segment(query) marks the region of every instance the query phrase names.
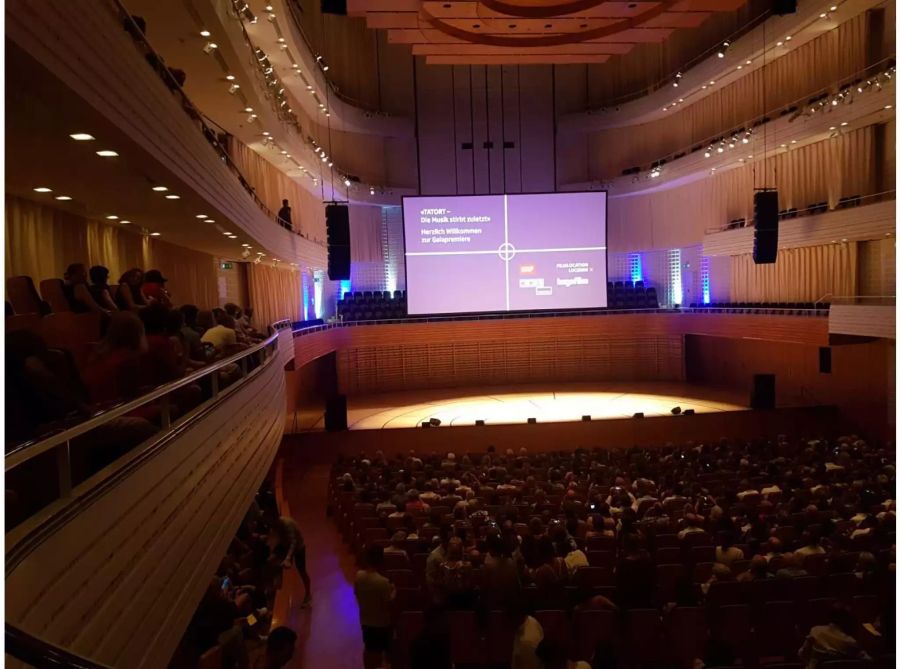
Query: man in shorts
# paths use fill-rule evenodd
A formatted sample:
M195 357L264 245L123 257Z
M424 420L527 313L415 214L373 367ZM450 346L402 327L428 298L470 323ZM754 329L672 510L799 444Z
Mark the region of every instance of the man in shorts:
M379 572L384 562L384 552L382 546L370 546L366 552L365 568L357 573L354 585L354 591L359 607L364 649L363 660L365 669L378 669L388 659L393 632L392 626L391 605L395 595L395 589L392 583Z

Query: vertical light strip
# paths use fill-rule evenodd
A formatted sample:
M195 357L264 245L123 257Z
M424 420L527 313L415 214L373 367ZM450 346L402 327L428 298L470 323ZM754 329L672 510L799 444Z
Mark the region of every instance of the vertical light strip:
M629 272L631 281L635 282L643 280L642 271L642 261L640 253L631 253L628 255L629 267Z
M669 282L670 306L681 305L683 293L682 286L681 263L681 249L671 249L668 254L669 264Z
M703 305L708 305L710 302L710 259L706 256L701 256L701 279L702 299Z
M308 280L309 276L307 271L305 270L301 273L302 291L302 316L303 320L309 320L309 291Z
M505 282L506 304L506 311L510 311L509 282L509 257L508 250L505 254ZM503 197L504 209L504 244L508 244L508 197L505 193Z
M315 318L321 318L323 311L322 294L323 296L323 284L324 272L321 270L316 270L314 274L314 300Z

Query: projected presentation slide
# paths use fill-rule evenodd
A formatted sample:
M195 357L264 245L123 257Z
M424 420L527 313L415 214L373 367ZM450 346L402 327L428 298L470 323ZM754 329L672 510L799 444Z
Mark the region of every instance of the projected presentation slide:
M403 203L408 314L434 314L601 308L607 306L606 192L580 192L572 193L467 196L437 196L405 197Z

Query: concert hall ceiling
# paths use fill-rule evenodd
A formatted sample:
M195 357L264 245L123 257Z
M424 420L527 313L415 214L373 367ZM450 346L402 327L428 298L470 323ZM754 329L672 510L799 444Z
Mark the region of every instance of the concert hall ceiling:
M458 0L450 2L409 0L348 0L348 15L365 18L368 28L386 31L389 43L411 45L413 54L425 57L429 64L487 65L526 64L597 64L607 62L611 57L628 53L639 44L662 44L679 31L694 32L714 15L734 12L747 4L748 0L666 0L631 2L599 0Z

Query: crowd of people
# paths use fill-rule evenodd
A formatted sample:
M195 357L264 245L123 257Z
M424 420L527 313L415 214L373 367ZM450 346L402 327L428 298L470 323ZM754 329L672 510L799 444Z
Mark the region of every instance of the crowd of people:
M807 577L826 609L789 655L812 666L824 659L860 657L878 634L888 649L893 649L893 580L895 560L895 475L893 446L874 445L854 436L832 440L790 440L782 436L771 440L719 442L653 449L591 450L530 454L524 450L465 455L385 457L381 452L336 463L333 498L347 538L366 556L356 583L368 667L381 666L391 647L400 590L409 591L408 571L418 577L426 601L411 606L426 610L426 631L412 647L412 666L449 666L447 613L472 610L483 626L490 611L506 610L515 626L512 668L610 665L612 648L597 648L592 657L569 657L554 639L547 639L532 611L540 609L632 611L654 609L662 616L671 608L740 603L762 581L778 582L782 600L791 582ZM879 597L878 614L863 622L847 611L852 601L824 589L830 574L851 578L852 593ZM709 665L733 664L741 655L737 648L710 643L700 660Z
M305 552L302 535L292 518L281 516L270 483L264 481L210 583L185 632L170 666L174 669L193 669L204 655L214 653L221 658L219 666L225 669L280 669L290 661L294 654L298 634L286 626L273 626L272 611L276 591L281 583L283 570L296 567L307 589L304 607L310 607L309 582L305 567Z
M5 352L7 387L17 390L6 394L6 450L23 442L82 421L104 408L138 397L154 387L177 380L205 366L240 352L265 338L249 323L252 312L232 303L204 311L192 304L175 305L166 287L167 279L159 270L128 269L115 286L108 283L109 269L98 265L87 270L82 263L70 264L62 281L62 293L74 313L101 312L101 338L80 366L68 350L49 347L38 333L29 329L7 332ZM181 415L212 395L211 378L205 377L170 394L165 404L156 401L104 424L73 443L73 476L77 482L157 432L164 410L170 419ZM19 492L7 497L13 512L21 504L23 513L50 499L31 500L27 481L34 473L9 471L7 489ZM220 389L241 376L237 365L229 365L217 372ZM22 482L15 482L18 475L25 477Z

